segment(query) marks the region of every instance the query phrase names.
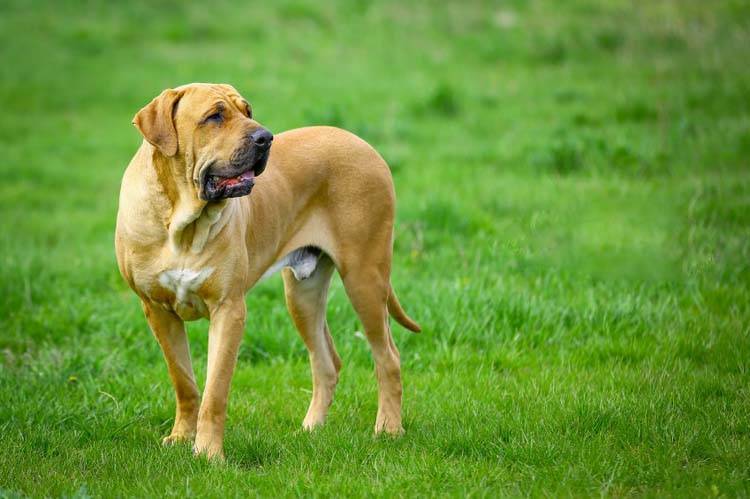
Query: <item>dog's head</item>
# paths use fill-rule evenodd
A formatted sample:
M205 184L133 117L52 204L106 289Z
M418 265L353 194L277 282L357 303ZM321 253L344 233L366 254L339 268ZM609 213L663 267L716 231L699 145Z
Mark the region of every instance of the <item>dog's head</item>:
M206 201L212 201L249 194L254 185L254 177L261 174L265 168L273 138L272 134L253 119L250 105L232 86L223 84L190 84L178 88L165 90L136 114L133 122L148 142L176 169L175 174L184 177L194 185L200 198Z

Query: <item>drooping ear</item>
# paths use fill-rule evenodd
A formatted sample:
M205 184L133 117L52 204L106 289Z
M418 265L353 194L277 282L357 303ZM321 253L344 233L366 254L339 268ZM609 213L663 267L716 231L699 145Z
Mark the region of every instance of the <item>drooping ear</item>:
M173 116L177 104L184 93L173 89L166 89L135 115L133 122L145 139L167 157L172 157L177 153L178 145L177 136Z

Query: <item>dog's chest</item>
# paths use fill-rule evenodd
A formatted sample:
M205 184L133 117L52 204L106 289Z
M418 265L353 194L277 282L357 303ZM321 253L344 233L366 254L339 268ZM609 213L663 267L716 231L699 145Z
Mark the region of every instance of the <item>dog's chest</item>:
M168 299L169 304L174 312L184 320L193 320L202 317L207 317L208 311L205 303L199 293L200 288L215 270L211 267L205 267L200 269L180 268L163 270L158 275L157 279L160 286L172 295Z

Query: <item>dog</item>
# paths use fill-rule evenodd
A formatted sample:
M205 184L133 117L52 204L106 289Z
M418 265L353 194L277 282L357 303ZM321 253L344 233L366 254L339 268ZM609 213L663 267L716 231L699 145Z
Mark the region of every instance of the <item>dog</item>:
M400 354L392 338L388 315L410 331L419 332L421 327L404 312L390 283L395 203L393 181L386 161L364 140L339 128L318 126L295 129L274 136L253 118L251 106L231 85L195 83L165 90L135 115L133 122L144 140L123 174L114 243L121 276L139 297L147 321L162 350L176 394L176 414L173 429L162 443L193 441L195 454L223 461L223 440L229 389L246 320L245 293L262 278L282 270L287 308L309 352L313 387L311 403L302 424L307 431L324 423L342 367L326 321L327 290L334 270L338 271L371 346L379 388L375 433L402 434ZM209 318L207 377L202 398L197 386L191 362L184 321Z

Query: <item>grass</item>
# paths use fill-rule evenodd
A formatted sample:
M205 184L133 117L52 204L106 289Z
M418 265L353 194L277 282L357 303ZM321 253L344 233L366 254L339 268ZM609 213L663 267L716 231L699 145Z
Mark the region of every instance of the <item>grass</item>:
M619 1L397 2L212 2L210 6L180 2L9 2L0 5L0 174L0 496L97 496L456 495L570 495L747 496L750 490L750 130L750 10L746 2ZM232 82L252 103L257 118L274 132L309 124L334 124L357 132L382 152L393 168L399 203L393 280L403 305L425 328L421 336L394 328L403 359L406 437L398 440L372 438L377 390L370 355L339 281L334 282L328 318L345 366L328 425L312 435L298 430L311 393L306 353L287 316L279 277L260 285L248 295L249 317L229 407L225 467L194 459L187 447L163 448L158 444L172 424L173 398L163 361L134 297L118 276L112 243L119 179L140 139L129 121L138 109L164 88L192 81ZM205 376L207 323L198 321L189 331L198 378Z

